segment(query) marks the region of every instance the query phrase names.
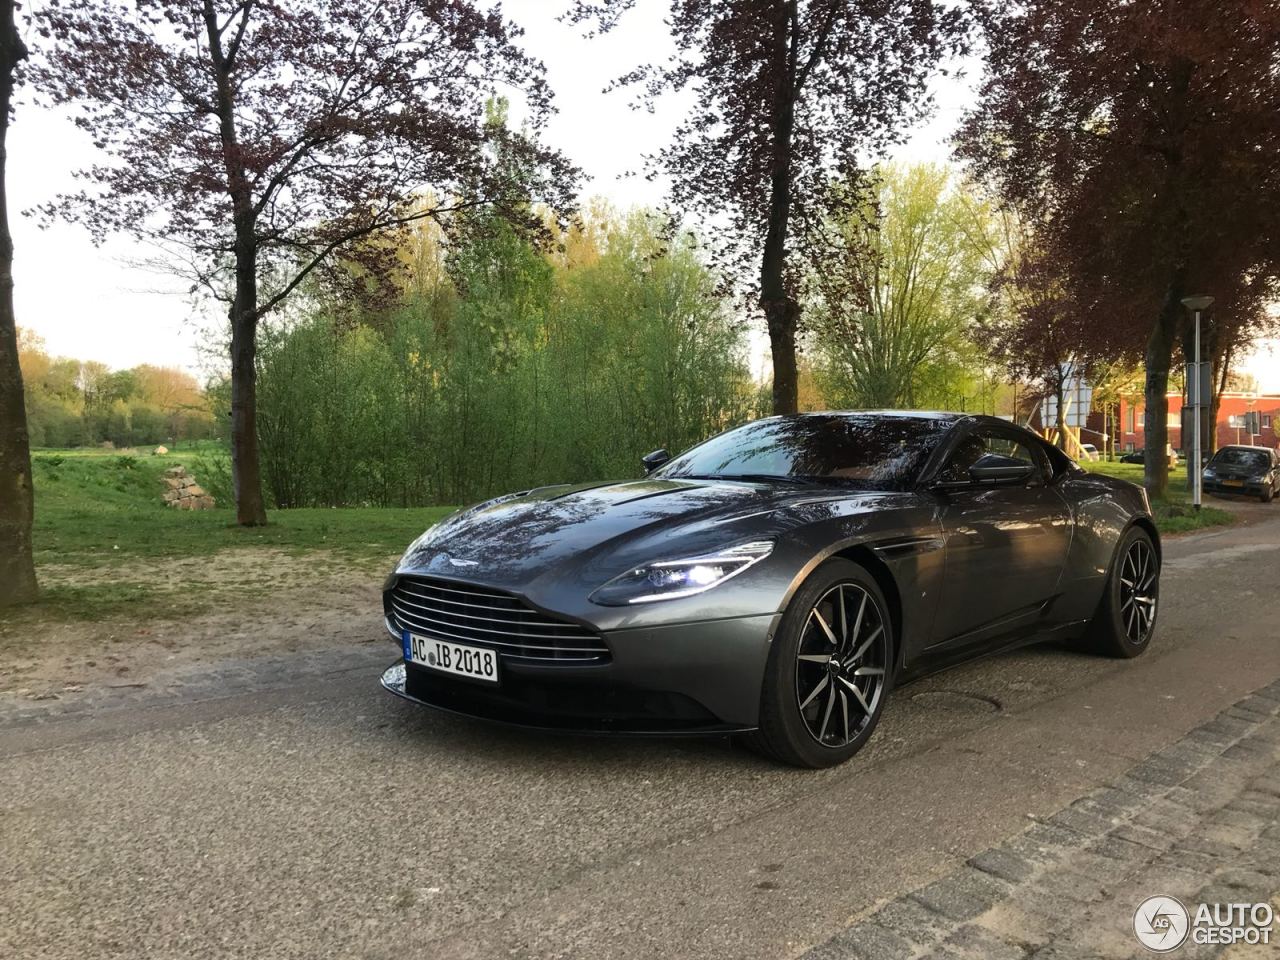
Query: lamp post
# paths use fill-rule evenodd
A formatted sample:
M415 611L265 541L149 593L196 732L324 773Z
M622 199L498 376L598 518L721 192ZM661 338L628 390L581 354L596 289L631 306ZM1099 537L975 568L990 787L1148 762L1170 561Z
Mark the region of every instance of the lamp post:
M1201 399L1203 389L1201 359L1201 314L1213 304L1215 298L1201 295L1183 298L1181 302L1186 308L1194 313L1194 357L1192 363L1194 374L1192 378L1193 383L1188 383L1189 398L1192 402L1194 415L1192 458L1193 481L1192 488L1194 510L1201 510L1202 494L1201 432Z

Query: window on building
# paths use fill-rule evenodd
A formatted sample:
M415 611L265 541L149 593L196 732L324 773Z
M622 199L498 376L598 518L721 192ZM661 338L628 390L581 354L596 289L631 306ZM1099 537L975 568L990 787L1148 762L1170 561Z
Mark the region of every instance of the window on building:
M1126 408L1126 432L1131 433L1135 432L1135 409L1132 405Z
M1271 429L1272 425L1272 414L1261 414L1261 426L1263 430Z
M1145 412L1137 413L1137 426L1141 428L1145 426Z

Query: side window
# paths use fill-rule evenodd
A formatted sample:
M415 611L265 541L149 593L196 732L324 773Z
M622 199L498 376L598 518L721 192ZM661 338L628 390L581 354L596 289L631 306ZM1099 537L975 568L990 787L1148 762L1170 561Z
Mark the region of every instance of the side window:
M1036 469L1031 481L1032 486L1043 484L1045 476L1045 465L1042 458L1032 451L1027 444L1000 434L986 431L977 431L964 439L951 454L939 477L943 482L964 482L969 480L969 469L984 462L992 464L1001 462L1018 461L1032 466Z
M1044 483L1044 466L1041 458L1034 453L1028 444L1003 436L991 436L988 441L988 456L996 457L1006 460L1011 460L1030 465L1036 470L1030 482L1033 486Z

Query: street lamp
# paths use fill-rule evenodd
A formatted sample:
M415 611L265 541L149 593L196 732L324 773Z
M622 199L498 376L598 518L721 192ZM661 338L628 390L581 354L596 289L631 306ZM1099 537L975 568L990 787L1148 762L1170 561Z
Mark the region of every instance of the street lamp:
M1201 432L1202 383L1201 350L1201 314L1213 304L1214 297L1201 295L1182 298L1183 306L1194 313L1194 355L1192 366L1194 374L1188 388L1193 407L1194 422L1192 456L1193 482L1192 486L1194 510L1200 511L1202 496Z

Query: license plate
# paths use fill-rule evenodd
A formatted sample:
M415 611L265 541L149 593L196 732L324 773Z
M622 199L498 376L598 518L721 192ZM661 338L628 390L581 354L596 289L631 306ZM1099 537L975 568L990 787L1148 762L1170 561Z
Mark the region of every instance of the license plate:
M1244 486L1244 481L1237 479L1224 479L1222 482L1224 486L1240 487Z
M496 684L499 680L499 670L497 654L493 650L473 647L439 639L419 636L406 632L404 636L404 652L407 661L441 672L454 674Z

